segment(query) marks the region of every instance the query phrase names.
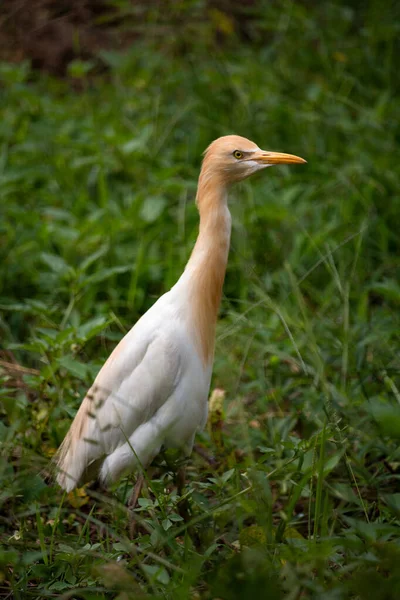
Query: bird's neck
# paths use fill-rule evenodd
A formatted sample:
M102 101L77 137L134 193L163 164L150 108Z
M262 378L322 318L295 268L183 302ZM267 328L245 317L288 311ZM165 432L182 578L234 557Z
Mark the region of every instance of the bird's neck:
M231 217L227 204L227 187L222 183L200 176L197 197L197 203L200 215L200 224L198 237L190 258L186 267L184 275L188 288L189 302L194 336L205 365L210 365L213 361L215 338L215 330L228 257L231 229Z

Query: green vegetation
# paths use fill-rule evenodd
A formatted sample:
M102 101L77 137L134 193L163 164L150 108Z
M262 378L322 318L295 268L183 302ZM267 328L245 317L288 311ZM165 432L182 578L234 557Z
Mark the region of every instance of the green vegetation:
M1 338L0 595L5 598L146 599L361 599L387 600L400 598L400 359L400 252L399 79L395 77L399 16L390 2L305 4L287 1L259 6L251 41L236 35L230 17L217 10L208 24L193 22L165 40L154 33L156 21L147 23L150 31L127 52L102 51L98 60L71 62L69 79L60 80L32 71L27 64L0 64L0 334ZM196 236L198 219L193 200L202 151L214 137L233 132L253 139L263 148L299 154L309 161L304 167L276 167L235 189L231 198L233 237L219 326L212 388L225 390L224 407L213 401L209 425L198 441L217 462L212 467L197 453L190 459L186 492L191 521L186 525L180 516L176 486L169 470L158 468L140 500L135 538L131 542L125 503L134 481L126 478L107 493L88 488L67 496L45 478L50 458L62 440L81 399L107 355L132 324L180 276Z

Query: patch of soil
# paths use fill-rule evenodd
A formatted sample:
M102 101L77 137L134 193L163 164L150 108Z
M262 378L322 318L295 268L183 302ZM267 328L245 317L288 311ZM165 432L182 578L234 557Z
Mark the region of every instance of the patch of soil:
M126 0L125 4L113 5L112 0L0 0L0 61L15 62L29 60L33 68L46 71L57 76L65 76L70 62L75 59L87 59L96 58L100 49L120 50L134 43L148 31L149 35L153 35L156 29L148 24L155 16L161 27L160 45L182 33L186 24L190 23L195 26L202 22L209 22L213 26L216 43L222 43L234 32L245 41L250 41L252 27L248 27L255 20L250 17L249 9L255 9L259 0L204 0L204 8L201 4L196 7L182 5L174 0Z
M3 0L0 5L0 60L18 62L26 59L30 60L33 68L42 69L59 76L65 74L69 62L75 58L86 59L96 54L99 49L106 48L111 44L113 36L113 28L108 25L108 15L112 16L111 9L103 0Z

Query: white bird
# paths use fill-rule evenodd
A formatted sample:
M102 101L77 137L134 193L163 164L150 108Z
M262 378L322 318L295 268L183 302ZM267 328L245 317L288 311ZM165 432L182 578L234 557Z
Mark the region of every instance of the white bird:
M305 163L305 159L289 154L263 151L254 143L240 136L230 135L214 140L206 150L199 179L196 200L200 216L200 227L196 243L185 269L177 283L144 314L116 347L98 374L93 385L85 397L67 434L56 456L58 484L67 491L96 477L104 484L115 482L125 473L147 466L163 447L180 448L185 456L191 453L196 432L205 426L208 412L208 397L214 354L215 330L229 250L231 230L231 217L227 203L230 184L243 180L261 169L280 163Z

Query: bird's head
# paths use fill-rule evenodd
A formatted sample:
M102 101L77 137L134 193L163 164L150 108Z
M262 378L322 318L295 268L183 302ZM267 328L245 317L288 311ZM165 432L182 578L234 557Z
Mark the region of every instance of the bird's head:
M279 164L299 164L307 162L303 159L294 155L276 152L262 150L253 142L240 136L232 135L227 135L219 138L212 142L205 152L202 171L206 178L217 178L222 183L228 184L243 180L258 171L267 167Z

